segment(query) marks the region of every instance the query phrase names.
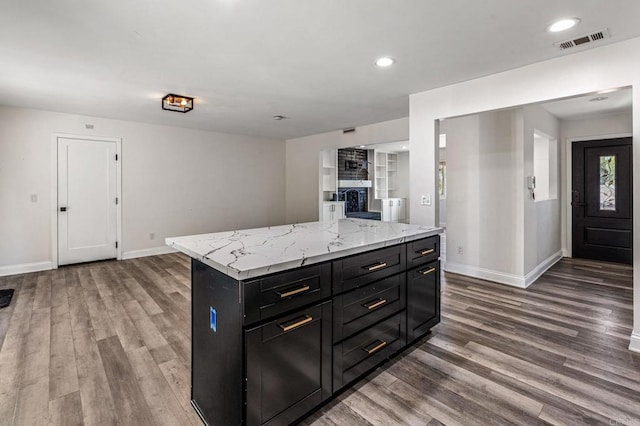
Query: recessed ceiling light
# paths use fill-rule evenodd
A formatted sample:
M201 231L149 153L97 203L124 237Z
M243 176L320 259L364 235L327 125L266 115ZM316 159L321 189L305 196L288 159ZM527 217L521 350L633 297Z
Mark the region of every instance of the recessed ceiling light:
M402 146L402 150L403 149L405 150L409 148L406 146Z
M365 148L365 145L361 145L358 147L362 148Z
M281 115L275 115L274 114L273 119L277 121L283 120L288 118L288 117Z
M381 67L388 67L394 64L395 62L396 61L392 58L388 57L380 57L382 58L378 58L375 62L376 66Z
M575 26L582 21L578 18L568 18L562 19L557 21L550 25L547 29L548 32L559 32L567 30Z
M591 102L603 101L609 98L605 96L598 96L600 97L596 97L589 100Z

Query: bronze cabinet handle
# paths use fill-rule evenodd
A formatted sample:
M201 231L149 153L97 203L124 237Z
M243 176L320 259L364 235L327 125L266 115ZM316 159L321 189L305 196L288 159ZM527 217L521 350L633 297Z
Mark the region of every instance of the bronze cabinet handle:
M297 319L292 322L288 324L277 324L282 330L286 332L295 329L304 325L312 321L313 321L313 317L312 317L308 315L303 315L305 316L301 319Z
M372 347L367 347L361 348L370 355L378 351L387 345L387 341L377 340L381 343L376 344Z
M378 298L378 299L363 304L362 306L368 309L368 310L372 310L387 303L387 300L382 298Z
M416 253L418 253L423 256L425 256L434 252L436 250L434 249L427 249L425 250L420 250Z
M426 275L434 272L437 269L434 267L432 267L426 270L419 271L417 272L423 275Z
M276 291L275 293L279 295L282 299L283 298L295 295L304 292L308 291L311 287L308 285L303 285L303 286L292 290L286 291Z
M367 271L373 271L378 270L387 266L387 263L383 262L382 262L375 265L365 266L364 268L369 270Z

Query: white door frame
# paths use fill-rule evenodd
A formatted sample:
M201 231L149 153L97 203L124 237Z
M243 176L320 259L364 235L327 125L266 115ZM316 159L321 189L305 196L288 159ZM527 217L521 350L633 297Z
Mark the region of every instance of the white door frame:
M61 138L105 142L115 142L118 159L116 163L116 195L119 201L116 207L116 223L118 247L117 248L117 260L121 260L123 251L122 236L122 157L121 153L122 147L122 139L120 138L85 135L78 135L59 133L54 133L51 142L51 209L51 235L52 263L53 269L58 269L58 140Z
M572 143L577 142L595 140L600 140L629 137L633 137L633 133L618 133L616 134L610 134L591 136L569 137L567 138L566 151L566 171L565 178L566 184L565 186L566 190L565 194L566 220L565 239L566 237L566 253L563 253L563 256L572 257L572 209L571 205L572 183ZM633 181L632 183L632 192L633 190Z

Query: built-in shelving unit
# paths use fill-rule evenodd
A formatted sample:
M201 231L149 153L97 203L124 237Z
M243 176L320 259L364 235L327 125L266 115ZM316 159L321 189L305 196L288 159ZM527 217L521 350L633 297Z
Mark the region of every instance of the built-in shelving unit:
M332 201L333 195L337 193L338 185L338 175L337 154L337 150L333 149L329 150L324 150L320 152L319 165L320 174L319 177L319 192L320 196L319 209L319 220L322 220L324 213L323 209L325 208L323 202Z
M397 153L386 152L375 150L374 155L375 180L374 185L375 199L385 199L394 197L397 184L398 161L398 157Z

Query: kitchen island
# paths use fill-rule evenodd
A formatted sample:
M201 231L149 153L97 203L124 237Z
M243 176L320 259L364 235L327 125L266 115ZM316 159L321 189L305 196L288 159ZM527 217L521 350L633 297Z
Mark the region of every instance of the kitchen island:
M280 425L294 422L429 331L440 319L439 228L356 219L317 222L171 238L166 239L166 244L192 257L192 360L191 391L192 405L206 424Z

